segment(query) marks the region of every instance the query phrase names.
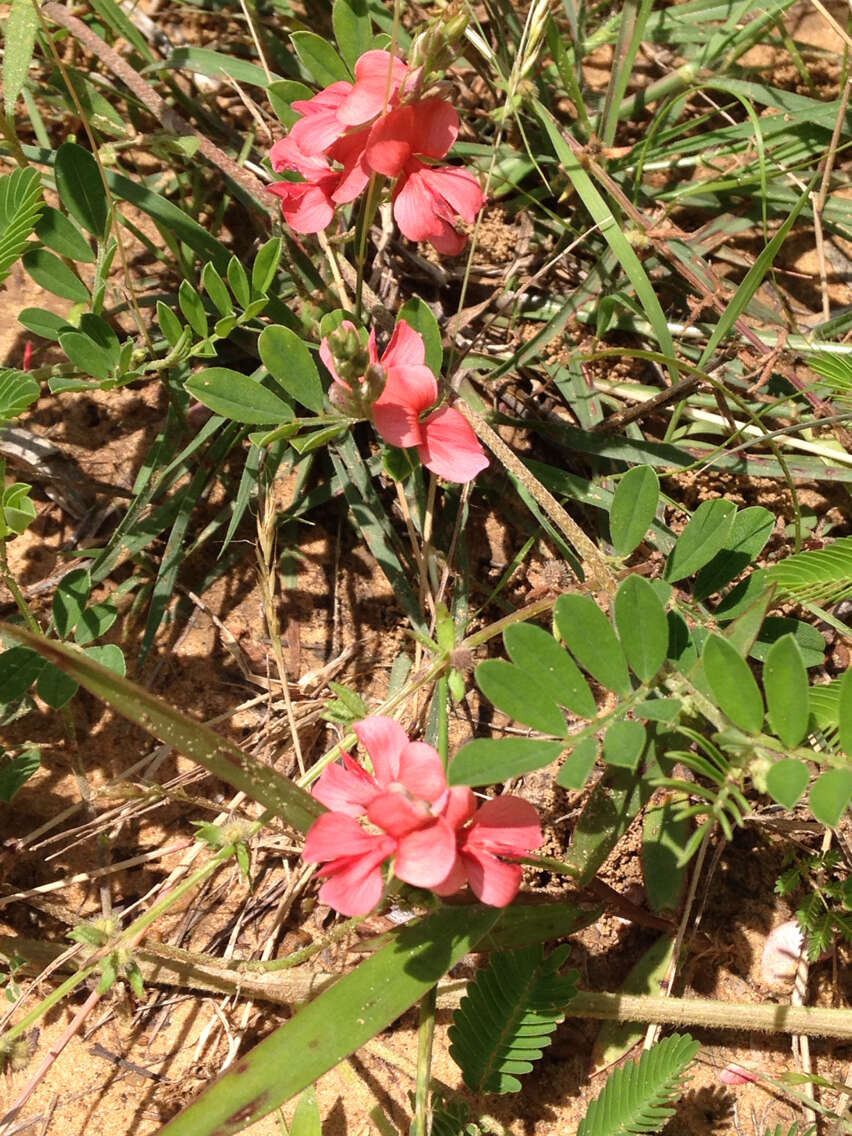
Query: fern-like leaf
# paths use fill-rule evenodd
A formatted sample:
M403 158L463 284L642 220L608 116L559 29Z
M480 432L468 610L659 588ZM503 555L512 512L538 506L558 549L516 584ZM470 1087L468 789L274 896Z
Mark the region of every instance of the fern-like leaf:
M30 375L23 371L9 368L0 368L0 424L20 416L40 396L40 384Z
M848 403L852 398L852 362L845 356L840 356L826 353L809 356L808 362L811 368L817 373L827 379L833 396L840 404Z
M796 553L765 570L766 582L775 584L780 595L793 598L800 602L808 601L828 605L834 604L852 593L852 537L842 537L823 548Z
M658 1132L675 1111L671 1104L681 1093L685 1073L700 1048L700 1044L687 1035L674 1034L643 1053L638 1061L619 1068L608 1079L601 1093L591 1104L578 1130L577 1136L626 1136Z
M466 1103L459 1099L448 1101L439 1098L435 1098L432 1103L432 1119L431 1136L481 1136L482 1130L479 1125L469 1119L469 1109Z
M495 953L489 964L470 985L456 1012L449 1033L451 1055L462 1071L464 1082L472 1091L480 1093L518 1092L522 1085L515 1075L530 1072L534 1061L541 1057L556 1027L564 1017L564 1007L576 994L576 971L561 977L557 972L569 951L567 947L559 948L545 959L542 945Z
M0 285L5 280L14 264L26 248L27 240L33 230L43 208L40 178L37 172L30 168L20 168L0 178Z

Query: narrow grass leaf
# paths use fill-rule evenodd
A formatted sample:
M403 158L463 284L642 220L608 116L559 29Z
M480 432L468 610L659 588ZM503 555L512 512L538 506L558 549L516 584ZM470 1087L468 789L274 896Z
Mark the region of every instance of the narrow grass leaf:
M837 720L838 724L840 746L848 756L852 759L852 668L848 668L842 678L839 687Z
M636 573L623 580L616 594L614 604L614 615L620 641L630 667L643 682L650 682L663 664L667 654L669 635L667 615L654 587L648 580Z
M492 928L499 916L498 909L475 906L445 908L403 928L392 941L299 1010L288 1021L247 1054L159 1132L163 1136L230 1136L254 1123L299 1092L383 1030L427 992Z
M18 627L0 624L0 631L5 637L29 647L120 713L166 743L188 756L231 785L245 792L300 831L305 832L324 809L316 800L271 767L261 762L209 728L192 720L141 686L119 677L87 657L82 651L47 639Z
M289 1129L289 1136L322 1136L322 1123L314 1087L310 1085L302 1093L297 1104Z
M720 708L733 723L749 733L756 734L762 730L764 714L763 699L759 688L746 661L729 641L715 633L707 638L702 657L705 677Z
M4 47L2 71L5 115L9 119L13 118L16 104L26 81L33 52L39 23L36 0L12 0L3 32Z
M627 472L616 487L610 509L610 533L612 542L617 552L622 556L628 556L644 538L654 519L659 498L659 478L652 466L635 466Z
M618 694L625 695L631 691L631 685L625 656L611 623L591 597L574 593L560 596L554 608L554 617L557 631L578 662L596 679L604 686Z
M808 704L808 681L807 670L800 651L793 636L789 633L780 638L768 648L763 670L763 684L767 702L769 723L776 734L789 749L798 745L806 735L809 715Z
M692 516L669 557L664 574L666 581L673 583L692 575L708 564L725 545L729 537L736 512L735 503L721 499L714 499L702 503Z

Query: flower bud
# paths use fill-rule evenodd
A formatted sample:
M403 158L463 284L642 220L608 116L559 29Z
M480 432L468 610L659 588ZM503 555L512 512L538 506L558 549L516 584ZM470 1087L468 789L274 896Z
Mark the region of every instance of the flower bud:
M337 373L342 381L354 388L358 385L369 364L369 355L366 347L362 344L358 330L349 322L343 324L328 336L328 344Z

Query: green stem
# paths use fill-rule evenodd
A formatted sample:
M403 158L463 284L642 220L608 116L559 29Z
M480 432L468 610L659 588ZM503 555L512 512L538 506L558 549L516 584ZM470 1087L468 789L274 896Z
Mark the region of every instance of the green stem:
M420 1000L419 1015L417 1069L415 1095L415 1109L411 1136L427 1136L428 1128L428 1111L429 1089L431 1078L431 1063L434 1034L437 991L435 986Z

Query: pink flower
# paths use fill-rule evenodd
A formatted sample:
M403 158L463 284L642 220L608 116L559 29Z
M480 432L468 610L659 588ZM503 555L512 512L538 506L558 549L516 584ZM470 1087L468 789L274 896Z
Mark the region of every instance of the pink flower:
M456 255L465 247L467 237L456 230L454 221L457 215L469 223L473 222L484 203L485 197L476 179L468 171L456 167L434 168L426 166L415 157L406 163L393 194L393 214L401 232L409 239L415 241L429 241L438 252L447 255Z
M422 463L437 475L454 482L467 483L489 464L472 428L460 412L448 406L434 411L422 421L420 415L436 402L438 395L437 383L431 371L425 364L425 344L423 338L406 321L400 320L387 348L379 360L373 336L370 341L371 362L379 362L385 371L386 380L383 392L373 405L372 417L377 430L388 443L401 448L416 446Z
M432 98L397 108L382 116L371 128L366 144L366 163L372 171L394 178L399 176L410 159L416 155L436 159L444 158L457 138L459 127L458 113L451 104L442 99Z
M308 833L303 858L308 862L326 863L319 873L329 878L320 891L320 899L345 915L362 915L372 910L382 894L384 862L394 856L394 875L413 886L431 888L445 880L456 858L455 818L471 814L472 791L461 787L448 788L442 761L432 746L410 741L401 726L389 718L374 716L357 723L354 730L370 756L373 766L372 775L345 753L343 766L329 765L315 785L313 795L333 810L318 819ZM367 832L355 818L365 816L382 833Z
M759 1074L755 1074L739 1064L731 1063L722 1070L719 1075L719 1079L723 1084L733 1086L759 1081Z
M501 856L521 857L540 846L543 839L536 811L532 805L518 797L502 796L487 801L474 815L472 823L457 832L457 855L452 868L445 879L432 889L439 895L448 895L458 891L467 881L475 894L483 903L498 907L507 906L515 898L521 883L522 869L519 864L505 863Z

